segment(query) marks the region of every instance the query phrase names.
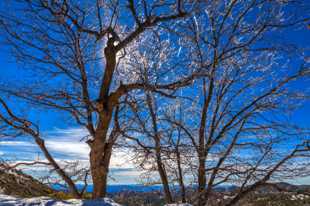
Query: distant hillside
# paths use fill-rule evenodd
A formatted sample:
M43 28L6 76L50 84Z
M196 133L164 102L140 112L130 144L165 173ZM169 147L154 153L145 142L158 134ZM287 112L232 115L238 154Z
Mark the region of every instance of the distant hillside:
M286 192L292 192L301 193L310 194L310 185L294 185L284 182L280 182L276 183L269 183L261 186L256 189L256 192L259 193L269 193Z
M10 195L22 197L29 197L44 196L49 195L52 191L49 187L41 183L37 180L30 176L25 174L20 171L16 170L7 170L5 166L2 164L0 164L0 194Z

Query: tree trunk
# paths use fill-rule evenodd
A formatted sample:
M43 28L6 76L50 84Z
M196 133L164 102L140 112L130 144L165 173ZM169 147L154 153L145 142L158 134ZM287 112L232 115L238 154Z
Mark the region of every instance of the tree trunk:
M153 108L153 102L152 98L148 92L146 96L147 98L147 103L151 116L152 120L152 124L154 132L154 137L155 147L156 161L158 169L158 170L161 180L164 190L165 195L166 203L169 204L173 202L173 199L170 191L168 178L162 161L161 154L161 142L160 144L161 139L159 134L157 124L156 109Z
M99 141L94 141L94 143L91 148L90 157L91 171L93 183L94 189L93 187L93 191L92 198L95 199L105 197L107 192L107 184L109 168L111 155L112 153L112 144L106 143Z
M160 153L156 152L156 154L158 170L163 186L165 195L166 203L169 204L173 203L173 199L170 191L168 178L164 167L162 162Z
M205 206L206 204L205 190L206 188L206 180L205 163L205 159L204 157L200 157L199 160L198 178L198 206Z
M181 163L181 158L180 153L178 147L176 151L177 155L177 159L178 173L178 177L179 175L178 179L180 188L181 189L181 193L182 203L186 203L186 192L184 183L183 179L183 175Z
M106 144L104 142L100 142L95 140L93 145L91 146L90 157L91 172L92 176L93 186L93 191L92 198L94 199L98 198L103 197L106 195L104 190L105 184L105 182L103 178L105 175L106 171L105 164L104 166L102 159L103 161L104 144Z
M99 116L99 122L94 136L94 140L89 142L91 150L90 153L90 161L92 178L94 187L92 197L93 199L105 197L107 188L107 181L109 169L110 160L113 146L113 142L109 142L109 139L107 135L113 113L114 105L109 98L109 93L114 71L116 67L116 52L114 45L114 38L108 38L107 45L104 51L106 61L106 65L104 74L101 85L98 102L97 103L97 108Z
M109 169L110 160L112 152L113 144L109 142L109 138L107 136L108 130L112 116L112 109L110 109L103 111L103 115L101 116L99 121L94 139L89 143L90 147L90 159L91 173L94 187L92 197L93 199L102 198L106 196L107 185L107 181Z

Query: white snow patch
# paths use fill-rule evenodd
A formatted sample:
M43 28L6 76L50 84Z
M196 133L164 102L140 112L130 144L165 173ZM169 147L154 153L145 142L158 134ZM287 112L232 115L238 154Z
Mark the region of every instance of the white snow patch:
M74 206L121 206L112 200L108 198L101 199L95 200L80 200L76 199L64 200L55 200L48 197L25 198L19 198L6 195L1 195L0 193L0 205L3 206Z
M193 206L191 204L185 203L176 203L172 204L167 204L164 206Z
M292 195L290 199L293 200L304 200L309 198L310 196L308 195L302 194L298 194L296 195Z

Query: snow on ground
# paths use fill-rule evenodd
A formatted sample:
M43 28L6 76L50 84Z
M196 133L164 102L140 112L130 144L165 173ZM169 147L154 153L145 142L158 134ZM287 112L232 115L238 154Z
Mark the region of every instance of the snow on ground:
M55 200L48 197L25 198L19 198L0 194L0 206L121 206L112 200L108 198L106 198L98 200L79 200L75 199L65 200Z
M187 203L176 203L174 204L167 204L164 206L193 206Z

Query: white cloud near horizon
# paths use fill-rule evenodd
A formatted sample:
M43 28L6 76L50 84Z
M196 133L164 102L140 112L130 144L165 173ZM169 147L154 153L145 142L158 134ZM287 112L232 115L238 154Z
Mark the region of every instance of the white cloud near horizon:
M26 141L0 141L0 146L18 146L29 147L36 146L34 143Z
M80 141L83 139L89 134L85 129L81 128L72 128L62 129L56 128L51 131L48 131L43 134L45 141L47 149L52 153L54 157L58 162L65 161L83 161L88 162L90 149L86 142ZM37 145L30 139L22 140L15 140L7 141L9 140L2 141L0 139L0 154L8 156L12 153L16 154L23 151L28 150L33 150L33 154L28 159L32 159L38 151ZM127 150L116 149L112 155L110 164L111 168L134 168L134 165L130 159L131 152ZM25 157L23 155L23 160ZM5 149L5 151L1 150ZM18 161L18 159L15 160Z
M62 129L56 128L52 130L44 132L43 134L46 146L56 161L61 165L72 162L79 161L79 167L83 167L85 168L89 167L89 155L90 149L88 145L83 141L88 134L86 130L81 128L72 128ZM35 160L46 161L38 147L31 138L24 138L15 138L11 140L7 138L0 140L0 157L10 162L8 163L15 164L21 162L31 162ZM137 180L141 173L141 172L134 168L135 166L130 159L132 152L127 150L115 149L111 157L110 170L111 171L110 176L112 177L109 181L113 184L134 184L138 182ZM26 172L35 176L46 175L48 170L45 165L38 165L34 167L21 166L20 169L22 169Z

